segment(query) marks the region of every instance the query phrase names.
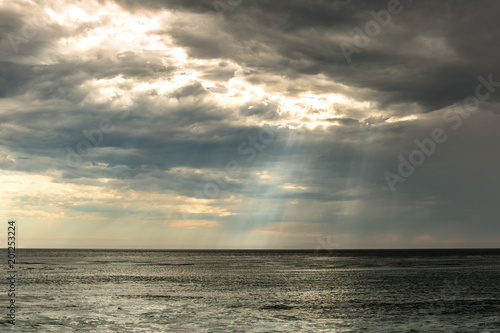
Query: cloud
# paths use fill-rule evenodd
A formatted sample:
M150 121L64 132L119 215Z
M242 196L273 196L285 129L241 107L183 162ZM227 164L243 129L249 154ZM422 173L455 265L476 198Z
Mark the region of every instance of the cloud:
M77 5L54 1L1 5L0 68L0 173L13 195L3 196L6 215L28 220L30 225L62 226L67 235L93 237L98 225L127 238L137 234L156 239L155 244L161 248L161 237L171 240L195 237L203 246L238 246L227 238L242 239L249 248L279 239L280 247L317 246L311 238L346 234L341 246L351 247L355 244L433 245L439 241L481 247L481 239L492 245L491 235L499 233L495 167L498 163L497 150L499 65L495 50L500 32L496 22L497 3L487 0L471 3L401 1L403 10L359 53L354 53L348 65L339 44L354 43L354 27L363 28L374 16L369 12L387 9L387 1L265 1L243 2L220 19L211 1L93 1ZM449 138L392 194L383 175L385 171L397 172L399 155L406 157L416 148L414 139L427 139L435 128L442 128ZM492 77L494 89L457 131L443 118L468 96L474 96L479 76ZM146 246L147 242L130 239L131 244ZM228 172L228 165L237 166L238 173ZM33 236L43 228L34 228Z

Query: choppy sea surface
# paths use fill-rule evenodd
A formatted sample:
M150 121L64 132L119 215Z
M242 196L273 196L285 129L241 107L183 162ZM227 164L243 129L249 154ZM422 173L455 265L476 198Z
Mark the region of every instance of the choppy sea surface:
M16 284L16 323L14 327L4 321L0 324L0 332L328 332L500 332L500 250L342 250L317 252L313 251L154 251L132 250L65 250L17 249L18 274ZM8 302L6 272L5 268L0 301L6 318Z

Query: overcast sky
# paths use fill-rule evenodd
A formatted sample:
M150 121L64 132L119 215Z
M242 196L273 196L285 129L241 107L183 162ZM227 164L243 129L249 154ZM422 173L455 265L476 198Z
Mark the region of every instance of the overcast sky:
M174 248L390 248L500 247L500 178L497 171L500 165L500 48L499 3L495 1L417 1L224 0L74 1L18 1L0 4L0 150L1 214L6 234L7 219L17 220L19 247ZM6 237L0 237L0 246L6 246Z

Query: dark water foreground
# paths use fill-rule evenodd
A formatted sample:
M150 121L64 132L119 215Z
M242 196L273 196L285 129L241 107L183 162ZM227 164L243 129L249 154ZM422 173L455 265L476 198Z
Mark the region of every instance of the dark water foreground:
M20 332L500 332L500 250L433 250L333 251L316 253L312 251L162 251L100 250L21 250L17 250L18 272L16 300L17 307L15 331ZM8 305L7 293L3 291L0 297L5 319ZM12 326L3 322L0 326L0 332L10 332ZM2 290L7 290L7 273L3 273Z

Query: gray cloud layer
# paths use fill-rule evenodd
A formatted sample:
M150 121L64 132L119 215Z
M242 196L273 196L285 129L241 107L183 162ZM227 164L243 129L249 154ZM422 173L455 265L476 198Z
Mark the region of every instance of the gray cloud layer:
M0 145L8 151L0 159L0 169L38 174L51 174L55 162L64 173L53 181L88 185L100 177L113 180L105 185L119 190L124 188L159 193L167 191L194 198L193 189L201 189L217 175L225 180L217 200L206 204L226 208L225 199L238 195L248 204L231 208L234 214L222 217L209 213L192 213L194 219L219 219L231 233L279 222L326 223L328 233L352 233L360 237L394 234L409 238L429 235L448 240L459 239L457 246L481 245L481 240L499 234L497 201L500 182L495 170L500 161L498 150L498 88L455 131L443 118L443 112L476 92L479 76L500 82L498 54L500 32L497 21L500 5L493 1L402 1L403 12L393 16L390 22L348 65L339 43L353 44L353 27L362 27L373 18L369 12L387 9L387 1L244 1L219 19L211 1L116 1L122 11L152 19L163 10L173 13L148 35L168 39L188 55L184 61L160 51L145 48L124 50L97 46L84 54L60 49L60 39L82 36L108 25L107 17L97 22L69 26L54 22L41 25L36 35L14 52L8 34L17 31L40 9L23 12L13 7L1 11L0 96L4 101L0 117ZM289 126L291 119L283 106L277 108L263 100L243 101L237 105L223 105L216 97L227 93L228 81L237 77L245 84L262 87L264 93L294 99L307 93L315 95L337 93L370 105L369 111L355 104L339 104L335 111L339 117L323 119L333 125L326 127ZM404 182L396 185L397 191L391 193L383 172L397 172L399 154L407 158L416 147L414 140L429 138L434 128L441 127L449 138ZM114 130L103 133L98 147L90 147L75 166L67 166L68 147L75 151L80 142L87 139L83 131L99 130L102 119L108 119ZM275 130L277 136L249 162L250 153L241 154L237 147L259 133L265 123ZM146 84L161 80L172 82L190 74L189 70L200 74L199 78L161 93L154 85L139 93L134 82ZM117 79L113 86L126 93L103 100L95 97L97 82ZM227 175L226 164L235 159L242 168L238 176ZM295 123L309 123L319 111L311 107ZM213 81L220 87L213 92L203 86L202 80ZM252 208L258 221L244 222ZM99 204L84 209L98 211Z

